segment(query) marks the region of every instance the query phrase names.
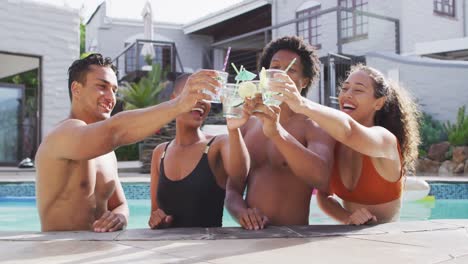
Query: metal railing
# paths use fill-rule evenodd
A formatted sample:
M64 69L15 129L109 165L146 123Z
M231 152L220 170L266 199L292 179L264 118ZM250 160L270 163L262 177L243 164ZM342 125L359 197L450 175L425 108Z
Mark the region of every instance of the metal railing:
M127 45L113 60L118 70L117 76L119 81L121 80L130 74L135 74L136 72L147 71L147 64L145 56L141 54L142 49L144 45L150 44L154 51L154 56L151 63L155 64L159 63L163 69L172 72L176 72L178 68L182 73L184 70L181 60L178 54L176 46L174 42L158 41L138 39L136 41Z
M289 20L267 27L215 42L211 46L211 54L222 54L227 48L232 47L229 60L238 66L243 65L248 70L257 72L257 65L260 54L266 44L276 37L290 35L299 35L301 23L306 24L312 19L319 25L314 33L318 36L310 39L319 43L309 43L317 47L317 51L322 63L322 76L319 83L319 102L336 107L336 99L339 84L345 77L351 65L358 62L365 63L364 54L369 51L383 51L400 53L400 23L398 19L369 12L337 6ZM353 17L354 21L363 19L362 28L356 30L354 23L351 28L346 18ZM214 68L222 58L218 55L214 62ZM230 76L235 75L234 70L228 67ZM305 40L309 42L309 36L303 36ZM308 33L313 32L309 29Z
M319 11L309 15L289 20L267 27L243 34L230 38L213 43L211 48L222 47L227 47L234 42L256 36L264 35L264 39L263 43L268 43L273 31L285 27L302 22L307 20L316 18L321 16L335 14L336 22L337 49L338 53L343 53L343 45L346 43L343 41L342 32L342 25L341 12L345 12L352 13L354 17L358 15L381 21L386 21L394 24L394 35L395 39L394 44L394 49L395 53L400 54L400 24L399 19L354 9L337 6ZM295 36L296 32L289 32Z

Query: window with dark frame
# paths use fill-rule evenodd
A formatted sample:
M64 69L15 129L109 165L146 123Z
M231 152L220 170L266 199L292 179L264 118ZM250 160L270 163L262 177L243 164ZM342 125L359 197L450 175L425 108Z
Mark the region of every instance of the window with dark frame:
M445 16L455 17L455 0L434 0L434 13Z
M366 38L368 31L368 17L359 14L355 14L351 12L343 11L341 13L341 40L346 42L347 41L351 41L359 39ZM339 6L350 9L354 9L360 11L366 12L368 8L368 4L367 0L339 0Z
M164 46L158 45L153 45L155 56L153 59L153 64L160 64L164 70L171 70L171 46L162 45ZM137 68L136 62L136 58L137 54L136 45L130 49L125 53L125 72L131 72L135 71L139 69L146 64L145 59L143 55L139 54L139 65ZM141 51L143 47L143 43L138 43L139 47L138 51L142 52ZM125 43L124 46L126 47L132 43Z
M321 49L321 45L319 42L320 30L319 17L315 16L308 19L302 20L296 23L296 29L297 35L303 37L304 40L307 41L317 49ZM319 5L314 7L296 12L296 17L299 18L304 17L315 14L319 11L321 6Z

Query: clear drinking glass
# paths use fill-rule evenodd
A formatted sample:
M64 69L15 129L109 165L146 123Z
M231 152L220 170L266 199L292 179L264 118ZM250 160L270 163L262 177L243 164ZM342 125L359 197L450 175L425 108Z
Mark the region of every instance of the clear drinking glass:
M228 77L228 73L226 72L220 71L216 71L217 75L216 79L220 82L221 82L221 86L219 87L215 87L215 88L218 92L218 94L215 94L208 90L206 89L202 91L205 93L211 95L212 99L210 102L213 103L221 103L220 97L220 93L226 84L227 82Z
M223 106L223 117L233 117L238 118L242 116L244 99L246 97L254 97L256 93L261 93L260 81L246 81L235 84L231 83L226 84L221 93L221 99Z
M266 72L266 79L264 87L263 86L262 96L264 103L264 104L269 105L279 106L281 103L281 101L276 100L271 97L275 94L279 95L281 94L273 92L270 90L271 84L270 86L271 82L284 82L284 81L276 77L275 78L275 74L279 74L281 73L285 74L285 71L276 69L268 69L264 72Z
M223 116L229 118L239 118L242 116L244 99L240 96L238 92L239 84L227 83L221 92L221 96L222 108Z

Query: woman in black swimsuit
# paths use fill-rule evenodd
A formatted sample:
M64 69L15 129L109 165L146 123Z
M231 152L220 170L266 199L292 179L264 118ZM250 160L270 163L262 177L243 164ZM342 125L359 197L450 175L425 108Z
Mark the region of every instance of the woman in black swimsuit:
M201 101L189 112L176 117L176 136L174 140L157 146L153 152L151 170L151 199L152 207L149 222L150 228L179 227L220 227L222 223L223 209L227 177L240 177L245 179L249 169L250 158L239 129L247 120L249 115L247 109L243 118L227 120L228 128L228 135L222 135L214 137L204 133L200 129L211 108L210 102ZM173 98L193 85L199 85L196 74L192 75L184 75L176 79Z

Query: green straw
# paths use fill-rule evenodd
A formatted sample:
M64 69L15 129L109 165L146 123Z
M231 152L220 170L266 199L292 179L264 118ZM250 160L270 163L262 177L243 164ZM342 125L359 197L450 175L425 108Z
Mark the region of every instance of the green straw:
M239 72L237 68L234 64L235 63L231 63L231 65L237 74L239 74Z
M296 58L294 58L290 63L285 70L286 74L287 73L289 69L290 69L295 62L296 60Z

